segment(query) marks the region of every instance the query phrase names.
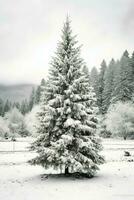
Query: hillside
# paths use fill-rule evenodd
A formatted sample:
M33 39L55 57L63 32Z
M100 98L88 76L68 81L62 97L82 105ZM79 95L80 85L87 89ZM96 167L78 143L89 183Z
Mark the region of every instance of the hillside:
M13 102L16 101L14 102L18 101L19 102L23 100L24 99L28 99L31 93L33 87L37 88L36 87L36 85L32 84L21 84L17 85L0 85L0 98L2 98L4 100L8 99Z

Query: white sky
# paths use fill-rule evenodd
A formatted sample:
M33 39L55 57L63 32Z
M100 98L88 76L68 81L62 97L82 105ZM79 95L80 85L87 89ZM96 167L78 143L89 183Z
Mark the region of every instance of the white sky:
M39 83L42 77L46 76L50 61L55 52L57 43L60 38L62 26L67 14L71 15L73 33L78 35L79 44L83 44L82 51L82 56L85 60L89 68L95 66L99 67L100 62L105 58L107 62L113 57L116 59L120 58L122 53L126 48L131 54L134 49L133 45L134 27L134 0L0 0L0 83L12 84L19 83Z

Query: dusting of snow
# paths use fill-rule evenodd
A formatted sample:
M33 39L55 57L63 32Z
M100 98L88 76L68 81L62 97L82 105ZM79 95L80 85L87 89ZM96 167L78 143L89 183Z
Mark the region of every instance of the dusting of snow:
M92 179L80 179L56 175L59 171L54 171L53 169L45 170L40 166L32 166L26 163L30 159L35 156L33 152L7 153L0 153L0 199L3 200L38 200L36 199L43 200L69 200L67 199L79 200L83 199L83 195L85 199L98 200L102 199L105 200L130 200L134 198L133 186L134 180L134 162L127 162L127 160L122 160L124 154L124 150L129 150L133 156L134 154L133 145L134 147L134 141L130 140L127 141L111 139L106 139L102 141L104 148L102 154L106 156L106 160L107 162L100 167L100 172ZM26 147L25 142L25 138L23 143L21 140L24 150ZM71 138L64 134L63 138L69 139ZM7 150L11 147L7 147L10 143L8 142L6 146ZM52 173L56 174L51 176L47 175ZM0 144L0 150L1 148L1 142ZM75 167L79 167L79 165Z

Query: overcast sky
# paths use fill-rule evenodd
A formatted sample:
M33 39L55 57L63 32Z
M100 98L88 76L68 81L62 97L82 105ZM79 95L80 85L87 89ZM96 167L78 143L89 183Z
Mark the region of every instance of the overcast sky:
M134 0L0 0L0 83L12 84L25 82L28 83L39 83L42 77L46 76L51 58L54 54L57 42L60 38L62 26L67 14L71 15L73 33L78 35L77 40L78 38L80 44L83 44L82 51L82 56L90 69L94 66L100 67L99 66L104 57L108 63L113 56L117 60L126 48L131 54L134 49Z

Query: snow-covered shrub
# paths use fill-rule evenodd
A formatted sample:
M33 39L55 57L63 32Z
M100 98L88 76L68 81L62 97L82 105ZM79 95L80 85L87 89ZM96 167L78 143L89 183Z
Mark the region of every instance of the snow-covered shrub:
M129 136L130 136L134 135L134 105L130 102L125 103L119 102L111 106L110 107L106 116L106 120L105 121L106 125L106 129L112 133L114 135L120 136L124 138L125 139Z
M97 133L100 137L107 138L111 137L111 132L107 130L105 116L104 115L100 115L98 118L98 126Z
M40 107L41 106L37 105L35 106L34 106L32 110L27 114L25 115L25 119L24 119L26 126L27 129L30 134L31 135L35 137L38 135L36 126L38 126L38 117L37 117L39 110L40 112Z
M20 127L24 119L23 115L22 115L18 109L14 107L14 108L7 113L6 112L5 118L4 116L6 122L7 122L9 130L9 134L12 138L13 137L19 136Z
M9 133L9 130L8 125L6 120L4 120L4 118L0 116L0 137L5 138L3 137L8 137Z
M23 137L29 136L30 134L28 130L24 120L20 123L18 134L19 133L20 136Z

